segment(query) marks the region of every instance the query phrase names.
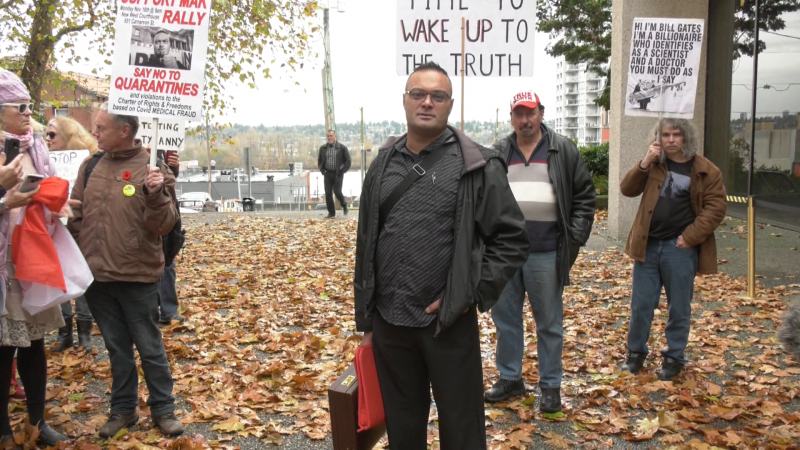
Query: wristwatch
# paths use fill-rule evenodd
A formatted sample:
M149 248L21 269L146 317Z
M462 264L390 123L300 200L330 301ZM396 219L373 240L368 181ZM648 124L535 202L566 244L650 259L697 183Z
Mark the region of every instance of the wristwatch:
M2 214L6 213L9 209L8 205L5 202L5 198L1 198L3 199L0 199L0 214Z

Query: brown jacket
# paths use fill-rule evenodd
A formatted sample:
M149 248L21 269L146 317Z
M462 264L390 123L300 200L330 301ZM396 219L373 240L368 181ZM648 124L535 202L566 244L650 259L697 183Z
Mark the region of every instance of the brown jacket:
M714 232L724 218L726 210L726 192L720 170L706 158L700 155L695 155L690 184L691 207L696 217L695 221L685 229L682 235L685 241L692 246L699 246L699 273L708 274L717 272L717 256ZM653 164L646 172L639 168L640 160L624 177L620 186L622 195L629 197L643 195L626 244L625 253L637 261L644 262L652 214L660 195L660 191L667 174L667 168L660 164Z
M68 228L77 242L89 266L96 281L105 282L115 281L153 283L158 281L164 270L164 259L161 237L172 229L178 218L174 192L175 179L165 165L161 168L166 184L157 192L146 192L143 185L150 155L139 145L134 149L105 154L94 168L84 190L85 167L89 158L82 163L70 198L82 201L82 206L74 210L74 218L68 221ZM133 195L128 196L122 191L129 184L135 188ZM131 178L127 181L122 178L126 172L130 172Z

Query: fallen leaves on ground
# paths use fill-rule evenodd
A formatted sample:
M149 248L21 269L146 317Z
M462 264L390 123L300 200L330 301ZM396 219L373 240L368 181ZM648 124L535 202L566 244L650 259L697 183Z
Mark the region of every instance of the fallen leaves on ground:
M178 261L178 291L187 321L162 329L175 383L174 394L180 401L178 415L187 428L187 435L174 440L162 437L147 414L147 391L140 371L140 424L115 439L102 440L95 433L106 421L111 369L103 347L89 355L73 350L49 356L48 421L75 440L58 447L65 449L181 449L226 448L283 446L289 438L310 448L330 448L331 433L326 390L351 362L361 338L354 331L352 280L357 222L241 216L220 216L214 220L186 218L189 242ZM756 299L742 299L747 282L721 274L697 277L686 371L672 382L657 381L659 350L665 346L666 298L655 312L650 355L641 375L622 374L617 366L624 361L631 290L631 261L614 245L601 252L583 251L572 272L572 285L565 288L563 414L545 419L538 409L538 392L498 405L487 405L487 436L491 449L559 448L604 448L643 441L646 445L680 448L790 448L800 440L800 365L783 354L774 334L787 297L800 293L800 284L761 289ZM538 384L535 324L526 306L523 375L529 387ZM498 378L494 367L495 329L488 313L480 318L486 389ZM32 437L24 431L22 406L15 400L12 420L20 443ZM433 448L439 448L436 411L432 408L430 439ZM601 213L595 230L606 229Z

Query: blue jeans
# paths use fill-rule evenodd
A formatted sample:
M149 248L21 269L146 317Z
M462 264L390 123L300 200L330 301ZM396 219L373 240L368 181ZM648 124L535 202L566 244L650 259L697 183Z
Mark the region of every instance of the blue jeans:
M647 244L645 262L634 261L631 312L628 336L628 348L631 352L648 354L648 342L653 318L660 299L662 286L665 288L668 305L668 319L665 331L668 345L668 349L661 352L664 357L672 358L685 365L684 351L687 344L690 331L691 309L691 302L693 298L694 281L698 268L698 255L697 248L685 249L678 248L675 240L661 240L649 239Z
M160 318L163 320L169 319L177 315L179 306L176 289L176 282L175 261L169 266L165 266L165 269L158 283L158 301L160 308Z
M527 291L536 324L537 342L537 351L540 377L539 386L543 388L560 388L563 373L562 362L563 340L563 285L558 281L556 251L530 253L525 264L509 281L497 302L491 310L493 320L497 329L497 340L496 363L501 379L510 380L518 380L522 378L522 361L524 349L524 329L523 310L524 298Z
M93 318L84 295L74 299L75 305L75 310L78 321L83 321L92 322ZM68 301L60 304L62 315L65 321L72 318L73 314L72 301Z
M101 282L95 281L84 294L102 335L109 354L112 376L111 399L111 414L130 414L135 412L139 403L138 392L139 381L134 352L134 344L139 354L146 384L150 395L147 401L152 416L158 417L175 411L175 400L172 396L173 380L158 323L157 283Z

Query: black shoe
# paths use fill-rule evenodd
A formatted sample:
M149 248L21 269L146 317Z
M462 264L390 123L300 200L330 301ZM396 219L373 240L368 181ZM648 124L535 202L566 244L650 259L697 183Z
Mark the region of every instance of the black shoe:
M88 352L92 350L93 346L91 337L92 325L92 321L85 321L77 320L78 336L78 346Z
M67 349L72 347L74 342L73 339L74 338L73 334L72 325L73 321L72 317L67 318L69 319L65 319L65 326L58 329L57 341L56 346L53 351L56 352L62 352Z
M329 214L324 218L329 219L335 218L335 214Z
M0 438L0 450L21 450L21 448L15 444L14 435L5 435Z
M175 314L175 315L168 317L159 319L159 324L163 326L167 326L171 324L173 322L171 321L176 321L180 323L181 324L185 321L185 317L179 314Z
M647 354L643 353L637 353L629 351L627 357L626 362L621 366L621 370L630 372L632 374L637 374L642 368L646 359Z
M122 428L129 428L137 424L140 417L135 412L127 415L112 414L105 425L99 430L99 436L105 438L110 438L116 435Z
M348 215L349 209L347 204L344 204L343 207L343 213L345 216Z
M561 412L562 408L560 396L560 388L541 388L541 399L539 408L542 413L556 413Z
M40 433L38 438L37 443L43 445L47 447L51 447L56 446L58 442L70 440L67 436L57 432L47 424L43 424L39 428Z
M666 381L670 381L673 377L677 376L681 372L683 368L683 364L673 359L668 357L664 357L662 368L657 374L659 380Z
M491 403L504 401L510 398L523 395L525 394L525 385L523 380L509 380L499 379L489 390L485 391L484 396L485 401Z

